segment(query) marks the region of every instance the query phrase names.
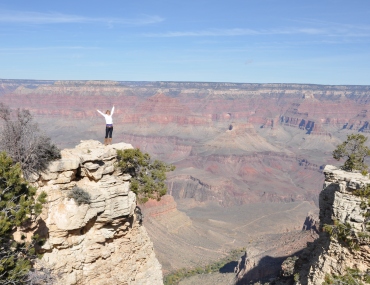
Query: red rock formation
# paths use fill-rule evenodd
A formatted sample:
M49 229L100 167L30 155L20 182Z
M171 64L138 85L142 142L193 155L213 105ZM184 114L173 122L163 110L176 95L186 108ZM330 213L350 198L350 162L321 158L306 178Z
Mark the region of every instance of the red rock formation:
M315 173L329 160L331 150L343 135L338 132L344 129L356 131L370 132L368 113L370 109L370 88L366 86L333 86L282 84L185 83L169 82L148 82L70 81L46 82L1 80L0 100L14 108L22 107L27 108L43 123L43 127L65 146L78 142L74 140L100 137L102 120L96 109L109 109L114 103L117 108L114 116L115 128L114 139L127 141L157 157L176 164L178 168L177 177L171 177L174 184L173 192L176 197L196 197L202 201L217 200L226 205L234 203L248 203L256 201L286 201L317 198L318 186L322 182ZM279 177L273 188L267 185L270 181L269 177ZM181 173L188 168L192 171ZM213 177L213 184L208 177ZM211 185L209 189L203 185Z
M14 107L26 107L33 110L37 115L48 115L87 119L96 116L94 109L98 107L109 106L113 103L122 105L120 122L125 123L136 123L144 121L152 123L166 124L173 123L181 125L206 125L212 122L226 122L232 120L247 120L254 124L266 125L266 119L271 126L280 116L280 123L289 126L293 126L314 134L327 134L324 124L329 124L341 127L347 123L351 126L361 129L369 121L360 114L369 110L369 88L365 86L331 86L268 84L208 84L206 89L200 83L189 84L192 88L183 88L188 84L175 83L158 84L169 88L159 90L155 83L149 83L138 86L126 86L122 83L105 81L69 81L46 84L52 82L26 82L27 84L18 81L2 80L0 89L3 96L2 101L7 103ZM322 124L322 130L317 132L313 129L316 124Z
M156 217L170 215L176 211L177 211L177 205L172 196L168 195L166 195L162 197L160 201L154 200L150 200L144 204L140 206L142 210L145 214L145 217L156 218Z

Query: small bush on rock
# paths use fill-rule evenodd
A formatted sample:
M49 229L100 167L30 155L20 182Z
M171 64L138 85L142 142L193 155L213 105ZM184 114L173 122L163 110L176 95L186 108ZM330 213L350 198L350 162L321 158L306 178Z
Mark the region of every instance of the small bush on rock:
M148 153L143 153L137 148L135 149L117 150L118 167L122 170L122 172L130 174L132 176L130 188L137 196L139 202L144 203L151 199L155 199L160 200L161 197L167 193L167 188L165 184L166 176L166 172L173 171L176 167L157 160L153 161Z
M365 214L364 212L363 215L364 217L369 218L370 216L370 185L368 184L363 187L354 191L353 194L361 198L361 202L360 207L362 210L366 210ZM367 224L367 229L370 225L370 224ZM367 222L369 222L368 220Z
M369 284L370 282L370 270L363 272L358 271L360 270L348 268L346 274L341 276L339 275L334 275L326 274L324 279L325 281L321 284L326 285L342 285L347 284L362 285Z
M350 249L359 250L361 245L368 244L369 236L369 231L361 232L357 232L353 229L349 223L343 223L335 219L333 225L324 224L323 230L329 234L331 238L340 242L345 246Z
M68 195L68 198L73 199L75 200L78 205L85 204L90 204L91 202L91 198L90 194L81 188L76 186L75 186Z

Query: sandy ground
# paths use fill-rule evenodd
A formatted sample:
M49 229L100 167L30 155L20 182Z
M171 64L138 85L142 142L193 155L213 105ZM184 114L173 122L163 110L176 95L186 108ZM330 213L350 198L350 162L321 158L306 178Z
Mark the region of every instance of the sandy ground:
M193 276L183 280L179 282L179 285L229 285L233 285L235 280L235 274L231 273L211 273L209 274L205 274Z

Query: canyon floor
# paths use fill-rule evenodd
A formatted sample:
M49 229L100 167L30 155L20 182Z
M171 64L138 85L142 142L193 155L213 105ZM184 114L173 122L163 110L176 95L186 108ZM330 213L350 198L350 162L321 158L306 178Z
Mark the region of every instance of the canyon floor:
M144 224L154 244L157 257L163 266L165 274L176 269L204 265L228 255L231 250L251 246L255 247L263 241L266 248L272 247L277 237L284 233L302 230L303 223L308 212L315 210L315 206L306 201L286 203L259 203L239 206L223 207L215 203L199 203L192 201L179 201L177 210L172 196L165 196L161 202L157 202L155 207L144 206ZM297 251L292 243L292 247L283 254L287 256ZM158 212L161 208L167 210Z

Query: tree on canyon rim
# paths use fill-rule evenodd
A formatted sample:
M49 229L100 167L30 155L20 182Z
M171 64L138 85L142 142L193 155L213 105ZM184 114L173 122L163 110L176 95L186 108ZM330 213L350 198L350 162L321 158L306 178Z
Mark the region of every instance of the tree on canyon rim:
M60 157L60 150L52 143L50 138L43 134L40 130L29 111L24 109L18 109L12 112L10 108L2 103L0 103L0 118L2 121L0 132L0 150L5 152L12 158L14 162L19 163L23 174L26 179L30 179L35 174L45 169L49 162Z
M22 175L21 168L19 163L14 164L12 159L4 152L0 152L0 157L0 284L29 284L30 278L30 270L32 266L32 261L35 257L35 246L38 241L37 236L30 241L26 241L24 236L19 240L15 240L13 233L20 228L27 228L27 224L34 222L36 218L41 212L43 203L45 203L46 193L41 193L35 200L36 188L30 186Z
M365 157L370 155L370 150L365 144L368 138L361 134L352 134L347 136L347 140L341 144L337 146L337 147L333 152L333 158L339 161L342 158L347 158L344 165L340 167L344 170L349 171L360 170L365 176L368 172L368 166L364 162Z
M31 240L27 240L25 236L15 239L14 234L17 230L27 231L36 220L42 209L42 205L46 200L46 193L40 193L36 198L36 189L27 182L34 174L45 169L50 161L60 157L60 151L49 138L42 134L29 111L17 109L14 113L8 107L0 103L0 151L0 284L48 284L53 277L48 270L41 270L35 271L32 267L32 263L36 256L35 247L41 242L37 235L33 235Z
M129 173L132 177L131 181L130 188L137 196L139 202L144 203L151 199L155 199L160 200L161 197L167 193L167 188L165 184L166 176L166 172L173 171L176 167L157 160L153 161L148 153L141 152L137 147L136 149L117 150L118 167L125 173Z

